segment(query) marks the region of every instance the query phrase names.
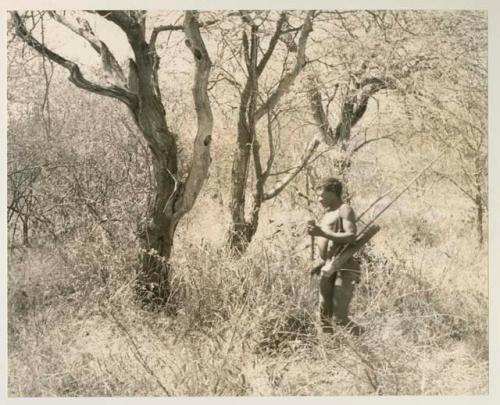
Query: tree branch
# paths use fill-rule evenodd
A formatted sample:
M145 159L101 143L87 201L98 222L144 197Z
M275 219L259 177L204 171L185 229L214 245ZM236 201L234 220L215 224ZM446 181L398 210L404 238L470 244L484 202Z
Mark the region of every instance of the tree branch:
M367 139L355 146L351 152L351 157L362 148L368 144L369 144L376 141L383 140L388 140L394 142L394 140L392 136L383 136L379 137L374 137L376 138Z
M350 130L356 125L366 112L369 99L380 90L387 88L387 84L384 80L377 78L368 78L362 82L361 90L358 95L348 96L347 99L342 108L341 116L341 120L338 124L335 130L335 139L345 141L350 138Z
M136 63L142 56L143 58L142 52L144 48L145 40L145 22L144 20L145 12L140 10L134 11L104 10L97 10L93 12L98 14L115 24L123 30L127 37L136 57Z
M253 212L257 215L261 205L264 191L263 190L265 179L262 172L262 166L260 158L260 146L256 134L256 119L255 115L257 103L258 89L257 60L258 45L257 28L258 27L252 26L251 31L251 51L250 53L249 80L251 88L251 94L248 109L248 125L251 135L252 149L252 153L254 165L254 169L256 178L256 189L254 195L254 203ZM254 215L252 215L252 224L258 218Z
M242 43L243 51L246 67L247 67L247 71L251 71L250 52L249 48L248 37L246 31L243 31L242 36Z
M88 21L82 18L77 18L78 26L73 23L68 19L61 15L53 11L48 11L49 15L55 20L86 40L96 52L100 55L104 69L107 73L111 74L113 83L116 85L121 86L125 85L127 81L121 67L107 45L96 36L92 30Z
M271 39L268 47L257 67L257 77L259 77L262 73L275 48L278 41L282 33L282 28L287 18L286 12L282 12L278 21L277 22L275 31Z
M310 79L309 99L314 119L320 131L323 141L327 144L333 146L340 140L346 141L350 136L350 129L356 125L366 112L369 99L380 90L388 87L387 82L379 78L371 77L362 81L360 87L359 94L348 94L341 108L341 118L333 131L331 127L322 104L321 94L317 83L314 79Z
M31 33L27 30L25 25L20 16L16 11L10 12L15 24L16 34L27 44L41 54L44 55L54 62L67 69L70 73L69 80L79 88L98 94L114 98L123 102L132 109L138 104L135 95L120 87L114 85L110 86L101 86L86 79L82 74L78 65L71 61L66 59L48 48L33 37Z
M450 176L440 172L434 171L434 174L450 182L466 196L475 203L476 201L475 197L468 191L466 190L460 185Z
M196 68L195 72L194 83L192 90L198 124L197 133L194 141L193 152L193 160L186 179L183 193L181 198L177 202L175 208L175 215L179 218L192 208L207 176L211 161L210 150L213 125L213 118L207 89L209 76L212 64L199 29L198 16L198 12L192 11L185 11L184 30L186 37L186 45L191 51L193 55Z
M160 33L166 31L181 31L185 30L183 25L178 25L172 24L170 25L161 25L153 28L150 38L149 45L153 48L155 47L156 41L159 34ZM207 27L215 24L220 21L217 18L216 20L212 20L208 21L205 23L199 23L199 27Z
M320 130L321 137L323 142L328 145L332 146L336 144L337 140L335 137L331 127L330 126L328 118L323 107L321 95L320 91L315 79L311 78L309 81L309 91L308 93L311 107L314 119L317 125Z
M129 29L138 24L138 22L132 14L128 14L126 11L114 10L97 10L93 11L89 11L92 13L96 13L119 26L126 33Z
M306 15L299 40L296 63L292 71L285 75L279 83L277 88L270 96L264 104L260 106L256 113L256 119L257 121L269 111L271 111L276 105L282 96L287 92L294 82L299 73L301 72L306 63L306 56L305 54L307 41L310 33L312 30L312 19L314 12L313 10L309 10Z
M264 200L268 200L273 198L283 191L283 190L302 170L308 163L314 153L320 144L320 141L315 138L309 142L309 143L306 147L299 165L294 168L286 177L277 184L273 190L264 194Z
M268 142L269 154L266 166L266 168L262 174L265 182L269 176L275 157L275 150L273 137L272 126L272 120L269 112L268 111L267 118L267 124Z

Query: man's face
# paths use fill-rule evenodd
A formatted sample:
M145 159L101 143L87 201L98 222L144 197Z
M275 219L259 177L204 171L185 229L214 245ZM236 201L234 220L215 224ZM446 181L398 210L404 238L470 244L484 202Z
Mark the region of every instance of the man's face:
M324 188L325 187L321 187L317 189L317 194L318 200L323 207L328 207L333 206L337 203L339 198L334 192Z

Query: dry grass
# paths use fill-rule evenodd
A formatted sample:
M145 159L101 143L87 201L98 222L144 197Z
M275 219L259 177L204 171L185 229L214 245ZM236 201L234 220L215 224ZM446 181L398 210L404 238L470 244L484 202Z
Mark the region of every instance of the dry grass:
M455 239L432 246L406 243L402 237L396 246L381 233L376 246L364 253L366 271L352 304L354 319L366 328L366 333L358 338L339 332L332 337L319 334L316 319L316 287L307 274L307 250L290 251L286 246L300 246L301 239L285 232L271 244L263 238L257 239L245 257L235 260L209 243L187 243L189 232L177 243L185 248L176 254L173 301L178 309L175 316L145 311L133 302L133 247L124 245L119 249L92 240L68 242L63 246L9 252L9 395L14 397L35 396L220 396L263 395L484 394L488 392L487 253L464 248L469 245L465 240Z

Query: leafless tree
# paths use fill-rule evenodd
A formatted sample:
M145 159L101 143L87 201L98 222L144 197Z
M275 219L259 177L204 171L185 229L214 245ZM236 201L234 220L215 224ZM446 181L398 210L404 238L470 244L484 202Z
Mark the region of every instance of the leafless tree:
M434 175L449 182L471 202L478 243L482 245L485 239L484 223L488 211L487 196L487 174L488 132L487 125L488 105L487 18L484 12L455 12L444 19L436 15L432 21L434 28L427 39L427 44L440 43L441 57L433 61L430 80L417 82L418 92L409 93L409 102L414 105L413 120L416 132L435 141L448 152L440 168L434 171Z
M308 39L313 27L314 11L302 12L295 19L299 25L293 26L290 22L292 12L283 11L279 12L242 10L238 12L229 13L228 18L235 17L237 22L229 28L221 28L222 38L232 50L230 58L239 64L239 72L244 78L237 78L226 69L220 69L219 75L236 88L239 93L236 140L232 160L230 205L231 221L228 236L228 244L234 253L243 253L257 230L260 210L263 203L279 194L294 177L299 170L278 185L269 190L265 187L271 171L275 156L273 133L273 124L277 118L276 107L283 97L290 89L306 65L306 50ZM267 161L263 161L257 126L260 121L265 121L264 127L267 134ZM272 76L277 64L281 69L278 79L274 80L270 89L264 89L263 78L267 75ZM252 175L255 180L252 192L251 207L247 205L249 186ZM251 172L252 166L254 171L253 176Z
M143 243L142 265L138 275L139 285L145 297L161 301L168 297L170 268L169 264L176 227L180 220L192 207L205 180L211 160L210 151L213 121L207 90L211 61L200 32L200 17L197 11L185 11L183 25L160 25L152 28L147 38L147 13L143 11L98 10L85 12L110 21L125 33L134 55L128 61L128 72L117 60L108 46L95 33L82 12L75 19L67 13L53 11L20 13L13 10L10 14L17 36L47 59L69 71L69 79L75 86L93 93L113 98L125 104L151 150L155 188L155 196L141 238ZM198 125L193 147L193 156L186 174L179 172L177 137L168 124L158 80L160 62L156 48L156 44L159 34L166 31L179 31L184 33L186 45L192 53L195 71L194 82L192 90ZM50 18L87 41L102 60L102 72L108 81L105 85L84 76L78 64L53 51L38 34L37 21Z

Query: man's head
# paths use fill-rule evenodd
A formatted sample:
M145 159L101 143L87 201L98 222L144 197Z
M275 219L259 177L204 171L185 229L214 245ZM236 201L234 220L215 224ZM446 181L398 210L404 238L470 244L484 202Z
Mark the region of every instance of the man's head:
M324 207L334 207L338 205L341 201L342 191L342 183L337 179L333 177L329 177L322 180L316 189L319 201Z

